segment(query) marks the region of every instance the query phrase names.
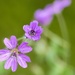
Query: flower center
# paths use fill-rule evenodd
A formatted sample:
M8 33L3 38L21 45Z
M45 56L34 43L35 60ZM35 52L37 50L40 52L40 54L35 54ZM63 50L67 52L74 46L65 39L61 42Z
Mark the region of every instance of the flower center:
M15 48L11 50L12 54L12 56L15 56L16 57L18 53L19 53L17 48Z
M16 53L11 53L13 54L11 55L16 57L17 56Z
M35 31L33 30L32 29L29 33L29 35L34 36L35 35Z

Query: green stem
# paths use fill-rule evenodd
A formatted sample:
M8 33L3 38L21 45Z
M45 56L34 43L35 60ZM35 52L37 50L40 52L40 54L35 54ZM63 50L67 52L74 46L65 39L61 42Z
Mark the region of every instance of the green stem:
M69 38L67 29L65 21L62 15L63 14L57 14L59 15L55 15L57 16L60 27L61 32L63 37L63 39L58 36L49 30L47 29L49 28L45 28L45 30L44 35L49 38L54 42L55 42L65 49L66 57L68 59L66 59L68 62L69 54L70 46L69 42Z
M66 23L62 14L61 13L56 15L60 26L60 28L63 38L69 42L69 38L68 31L66 25Z
M18 37L18 41L26 39L26 37L24 36L19 38Z
M46 32L43 33L44 35L45 36L50 39L51 39L51 41L55 42L57 44L62 47L66 49L70 46L68 42L63 39L51 31L47 28L45 26L44 31ZM63 41L63 46L62 44ZM55 39L55 40L54 41L54 39Z
M28 43L33 45L32 42L33 41L28 39L24 36L23 36L19 38L18 37L18 41L23 41L28 42Z
M70 45L70 42L68 32L66 25L66 23L62 14L61 13L56 15L58 20L61 31L63 38L69 42ZM69 51L70 53L70 46L69 44L67 51L68 56L67 60L69 57L69 53L70 55ZM66 44L63 44L63 41L62 44L64 45Z

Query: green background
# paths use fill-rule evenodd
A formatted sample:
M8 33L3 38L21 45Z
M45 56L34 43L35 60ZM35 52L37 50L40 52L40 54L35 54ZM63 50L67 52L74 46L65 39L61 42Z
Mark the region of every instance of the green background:
M45 6L46 5L54 1L52 0L0 0L0 48L4 48L5 47L3 43L3 39L6 37L10 37L12 35L16 35L17 37L18 38L22 36L23 34L24 36L24 32L22 28L24 24L28 24L32 21L35 10L37 10L39 8L44 8ZM63 13L62 11L64 17L67 24L68 31L69 33L71 48L71 55L69 60L69 64L71 64L74 68L75 66L75 1L73 0L71 6L64 9ZM55 33L61 36L61 34L58 22L55 16L54 17L54 18L51 24L50 29L51 30ZM29 68L25 69L23 69L19 67L17 71L14 73L10 72L10 74L8 75L12 74L10 75L24 75L24 74L21 74L24 72L25 74L25 75L32 75L34 74L29 73L30 69ZM31 55L32 65L34 61L36 61L34 57L35 56L36 56L34 52L30 53L29 54L30 57ZM43 69L44 67L46 71L47 70L47 66L46 65L46 69L44 65ZM30 64L31 63L27 64L30 65Z

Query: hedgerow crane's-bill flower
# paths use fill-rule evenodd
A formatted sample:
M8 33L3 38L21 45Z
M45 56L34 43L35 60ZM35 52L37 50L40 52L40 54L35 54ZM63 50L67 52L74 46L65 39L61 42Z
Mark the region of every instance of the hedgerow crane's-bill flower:
M30 58L25 54L28 53L32 51L32 49L30 46L29 47L27 42L23 42L19 45L18 46L17 40L15 36L11 36L10 39L10 40L7 38L4 39L4 43L6 47L6 49L1 49L0 52L0 63L2 61L6 61L4 67L6 69L7 69L11 68L14 73L17 69L18 65L18 63L21 67L26 68L27 68L27 62L31 62Z
M48 5L43 9L38 9L34 14L34 18L42 25L46 25L50 24L53 18L53 12L52 5Z
M24 24L23 29L25 32L25 37L27 37L27 38L35 41L39 40L43 31L42 27L40 26L38 26L38 21L35 20L31 22L30 25L25 25Z

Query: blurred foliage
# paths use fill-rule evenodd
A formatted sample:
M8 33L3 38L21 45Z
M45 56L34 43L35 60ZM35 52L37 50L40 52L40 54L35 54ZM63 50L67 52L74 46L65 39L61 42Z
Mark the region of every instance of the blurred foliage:
M24 69L20 67L18 67L18 70L14 73L13 74L10 70L6 70L3 68L3 64L5 63L0 63L0 75L74 75L73 73L73 69L75 66L75 37L74 32L75 34L75 28L74 30L75 26L74 24L75 16L75 1L73 0L72 5L69 7L64 9L63 14L65 19L67 23L67 27L69 32L71 48L70 55L65 53L67 53L67 48L62 47L59 43L61 43L63 39L60 40L57 36L49 38L45 35L46 36L45 38L43 34L41 40L37 42L34 42L32 43L33 51L27 55L30 56L32 61L31 63L28 63L28 68L26 69ZM33 15L36 9L37 10L38 8L42 8L46 5L54 1L52 0L0 0L0 48L3 48L4 47L3 43L3 39L6 37L8 37L12 35L16 35L17 37L18 38L24 35L24 33L22 29L22 26L25 24L29 24L32 19L33 19ZM53 21L49 27L50 30L53 31L53 32L61 37L62 35L60 31L59 25L57 19L55 15ZM68 65L66 62L67 56L70 56L68 63ZM48 34L45 31L43 32L46 34ZM52 38L52 40L48 40L50 39ZM70 45L66 46L69 47L69 46Z

